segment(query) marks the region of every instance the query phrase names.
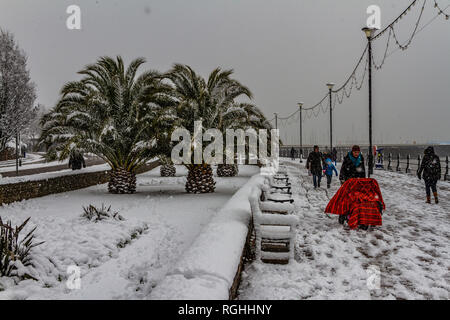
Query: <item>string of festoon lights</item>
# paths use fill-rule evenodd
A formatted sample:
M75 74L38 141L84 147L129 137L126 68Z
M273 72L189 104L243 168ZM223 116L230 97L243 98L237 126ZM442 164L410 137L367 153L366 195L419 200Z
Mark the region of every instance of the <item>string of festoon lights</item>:
M445 19L448 20L449 20L450 16L450 14L446 13L445 10L450 7L450 5L443 9L442 10L437 1L438 0L434 0L434 6L438 11L439 12L438 15L444 15Z
M450 6L449 5L442 9L436 0L434 0L434 7L439 12L434 17L419 28L426 6L427 0L422 0L419 13L411 34L406 40L400 41L395 28L398 23L407 15L412 12L419 0L413 0L411 4L386 27L371 38L374 42L387 34L386 45L383 56L380 63L376 63L372 52L372 65L376 70L380 70L383 66L387 58L399 50L406 50L411 44L414 38L423 30L436 20L439 16L443 15L447 21L450 15L446 11ZM369 68L369 60L367 56L368 44L367 44L353 70L341 86L334 90L330 90L319 102L311 106L302 106L301 110L305 112L306 117L302 117L303 122L313 117L317 118L322 113L326 114L329 108L329 103L324 103L332 92L332 110L336 109L336 104L342 104L345 98L350 98L354 89L361 90L364 85L367 72ZM276 116L267 121L272 122L279 119L281 125L288 125L294 123L298 123L300 116L300 109L298 108L295 112L285 117ZM395 42L397 48L390 50L391 44L393 43L392 38Z

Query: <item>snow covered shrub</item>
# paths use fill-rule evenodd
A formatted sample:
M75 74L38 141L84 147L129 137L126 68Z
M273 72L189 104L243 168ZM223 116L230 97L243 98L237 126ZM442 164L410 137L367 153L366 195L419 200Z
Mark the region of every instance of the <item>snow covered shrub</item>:
M90 205L86 207L83 207L84 212L82 213L82 217L88 219L86 220L97 222L102 220L111 219L111 218L117 220L123 221L125 219L117 212L112 212L111 207L112 206L106 207L103 203L101 207L102 208L98 208L93 205Z
M129 244L131 243L131 241L139 237L144 231L148 230L148 225L144 225L143 227L138 227L133 230L128 238L124 239L117 243L117 247L119 248L123 248Z
M20 233L24 228L30 219L30 218L27 219L19 226L12 227L10 221L4 224L0 216L0 276L13 276L17 275L26 278L34 278L20 270L27 266L31 265L31 258L30 253L31 249L43 243L44 242L37 243L33 243L34 238L33 234L36 228L34 228L24 237L19 240Z

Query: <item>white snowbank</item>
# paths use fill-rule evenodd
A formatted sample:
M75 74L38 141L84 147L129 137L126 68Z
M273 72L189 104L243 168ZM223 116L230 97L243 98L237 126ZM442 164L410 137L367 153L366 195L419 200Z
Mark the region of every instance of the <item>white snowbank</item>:
M248 231L248 226L251 215L250 205L248 199L253 187L264 183L264 177L260 175L255 175L240 189L212 219L192 245L180 259L174 269L152 292L151 299L179 299L183 300L194 299L220 299L224 300L229 298L229 290L233 283L240 260Z

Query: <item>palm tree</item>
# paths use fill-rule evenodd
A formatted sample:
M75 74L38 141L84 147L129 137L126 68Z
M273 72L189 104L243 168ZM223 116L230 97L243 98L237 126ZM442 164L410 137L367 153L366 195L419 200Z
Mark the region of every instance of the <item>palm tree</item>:
M194 121L201 119L204 131L213 128L218 129L224 132L226 128L242 127L247 125L251 127L253 123L248 118L259 116L263 116L256 107L246 104L239 104L235 101L241 97L252 98L252 94L249 89L237 81L231 78L233 71L229 70L222 71L219 67L212 71L207 80L196 74L192 68L186 65L175 64L172 69L167 73L166 77L171 80L174 85L174 97L178 100L178 105L176 110L177 116L177 120L176 124L185 128L191 132L191 137L193 136L194 128ZM211 165L203 161L201 164L185 164L189 171L186 186L186 191L194 193L213 192L215 188Z
M140 66L146 62L143 58L134 59L126 69L120 56L115 59L108 57L101 57L98 61L79 72L84 77L79 81L69 82L62 89L60 102L42 118L43 129L41 142L47 145L50 153L57 153L59 160L66 159L72 149L96 154L112 167L108 189L112 193L134 193L136 189L136 170L161 152L162 144L157 142L160 135L167 134L168 128L172 127L174 109L172 108L174 101L170 94L172 87L165 83L157 71L146 71L138 76L137 72Z

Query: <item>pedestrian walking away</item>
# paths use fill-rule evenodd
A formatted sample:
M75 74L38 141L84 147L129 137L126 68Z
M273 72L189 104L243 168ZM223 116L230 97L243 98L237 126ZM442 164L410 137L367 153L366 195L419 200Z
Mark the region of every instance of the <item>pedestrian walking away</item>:
M334 147L333 146L332 154L332 158L331 158L334 163L335 167L337 164L337 153L338 153L336 148Z
M313 180L314 188L320 188L320 186L322 175L322 169L325 165L324 159L322 155L319 151L318 145L314 146L314 151L310 153L307 159L306 166L307 170L309 170L313 177Z
M83 156L82 153L76 150L73 150L70 155L69 164L68 164L71 169L72 167L72 170L79 170L83 167L84 168L86 168L86 164Z
M354 178L365 178L365 171L364 158L361 153L359 145L354 145L351 150L344 158L343 163L341 167L339 178L342 184L349 179Z
M422 161L421 165L417 172L417 175L419 179L423 178L425 183L426 195L426 203L431 203L431 192L432 190L435 199L435 203L438 204L437 182L441 177L441 168L440 161L439 157L435 154L434 149L431 145L430 147L426 148L424 152L424 157Z
M290 151L291 159L294 160L295 160L295 158L297 151L292 147Z
M325 160L324 173L325 174L327 181L327 188L330 188L332 180L333 172L335 172L336 176L338 176L338 172L335 166L330 158L328 158Z

